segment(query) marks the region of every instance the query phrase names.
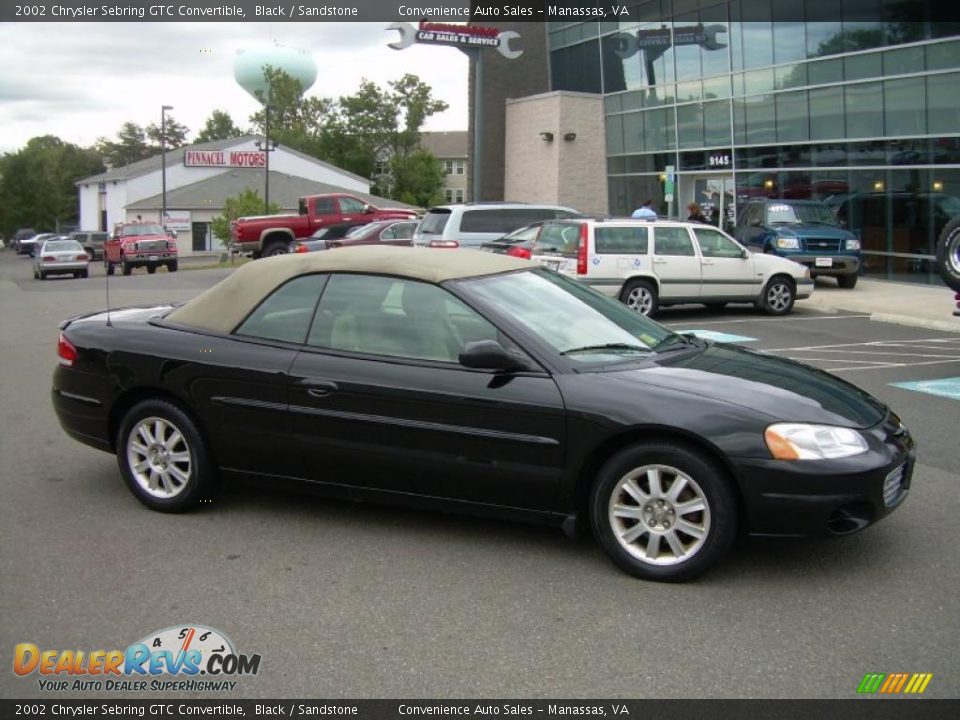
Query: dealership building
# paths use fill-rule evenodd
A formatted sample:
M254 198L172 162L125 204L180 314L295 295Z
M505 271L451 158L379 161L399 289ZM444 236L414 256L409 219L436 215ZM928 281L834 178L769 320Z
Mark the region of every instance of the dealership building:
M163 224L177 233L178 251L184 255L222 250L224 245L211 234L211 221L223 212L225 201L251 188L265 197L267 155L254 135L181 147L167 152L165 159L158 155L78 181L81 229L110 231L118 223L138 220L159 222L164 204L164 182L166 215ZM270 150L269 199L285 212L298 213L298 200L301 196L325 193L348 193L376 206L397 206L403 204L369 194L369 180L283 146Z
M482 92L484 156L477 199L552 200L588 210L627 216L646 199L653 199L663 214L686 216L686 204L695 201L718 214L729 228L736 220L738 207L752 197L821 199L833 210L838 220L862 239L865 274L880 278L927 283L939 282L932 262L937 234L949 219L960 214L960 23L941 21L931 0L649 0L628 4L631 17L612 22L495 23L520 34L524 55L512 60L490 51L484 57ZM674 180L672 200L667 198L668 179Z

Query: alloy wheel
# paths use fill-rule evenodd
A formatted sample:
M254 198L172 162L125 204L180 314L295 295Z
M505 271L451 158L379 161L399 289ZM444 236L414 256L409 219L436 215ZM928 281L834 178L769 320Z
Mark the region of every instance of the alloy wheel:
M792 296L792 289L784 282L778 282L771 285L768 289L766 295L767 306L775 312L779 313L784 311L789 307Z
M628 293L625 304L631 309L643 315L649 315L653 304L653 297L648 287L642 285L634 288Z
M187 487L191 479L192 466L190 449L181 431L167 419L153 416L141 419L131 430L127 440L127 461L131 472L138 485L147 493L155 498L168 499L175 497Z

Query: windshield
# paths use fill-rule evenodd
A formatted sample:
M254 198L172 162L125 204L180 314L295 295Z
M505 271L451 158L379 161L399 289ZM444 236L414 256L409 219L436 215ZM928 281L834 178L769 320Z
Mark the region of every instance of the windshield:
M441 234L443 231L450 216L450 210L446 209L438 208L429 211L424 217L420 224L419 231L420 234Z
M767 224L771 225L783 223L796 224L814 224L837 225L836 218L827 206L816 203L804 203L792 205L780 203L767 206Z
M48 241L44 244L43 251L46 252L69 251L82 252L83 248L76 241L68 240L56 240L52 241Z
M632 311L622 304L570 279L548 270L538 269L527 271L463 281L462 286L472 296L518 322L559 353L577 362L590 363L606 363L627 360L646 355L674 334L647 318Z
M166 233L163 227L157 224L135 224L124 226L121 230L121 237L127 237L149 235L165 235Z

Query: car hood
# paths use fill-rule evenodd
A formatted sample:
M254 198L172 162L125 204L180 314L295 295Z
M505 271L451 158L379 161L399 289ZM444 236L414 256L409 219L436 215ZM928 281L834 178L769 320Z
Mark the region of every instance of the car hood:
M166 240L171 241L174 239L169 236L170 235L154 233L155 234L141 235L136 235L126 236L121 238L122 242L135 242L159 240Z
M642 368L610 373L622 382L669 388L687 394L733 404L766 414L774 421L819 423L838 426L864 428L875 425L884 419L888 411L884 405L863 390L824 371L783 358L732 345L708 343L706 348L698 352L675 351L662 354L655 363Z
M799 238L806 238L811 237L821 239L837 239L841 240L854 237L850 232L840 227L828 225L807 225L797 226L791 225L789 226L780 226L788 229Z

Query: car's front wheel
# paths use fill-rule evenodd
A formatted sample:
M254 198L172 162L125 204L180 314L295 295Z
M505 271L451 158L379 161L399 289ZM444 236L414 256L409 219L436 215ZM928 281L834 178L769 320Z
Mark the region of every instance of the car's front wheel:
M689 580L705 572L717 563L729 549L736 534L737 512L735 497L723 470L710 458L693 448L677 443L663 441L641 443L625 448L612 457L601 469L592 490L590 512L593 530L605 551L616 564L631 575L650 580L676 582Z
M634 280L627 284L621 294L621 302L634 311L646 316L653 316L659 308L659 299L653 283L647 280Z
M849 274L837 276L837 282L839 287L843 289L852 289L857 285L858 276L855 272Z
M757 304L760 309L771 315L786 315L792 311L796 297L795 284L788 276L774 276L764 288L760 299Z
M115 264L105 260L104 265L106 275L110 276L114 275L116 266Z
M167 400L153 399L140 402L128 411L119 429L116 446L120 470L131 491L146 507L163 512L182 512L211 497L215 493L217 482L214 467L205 443L194 421L180 408Z

